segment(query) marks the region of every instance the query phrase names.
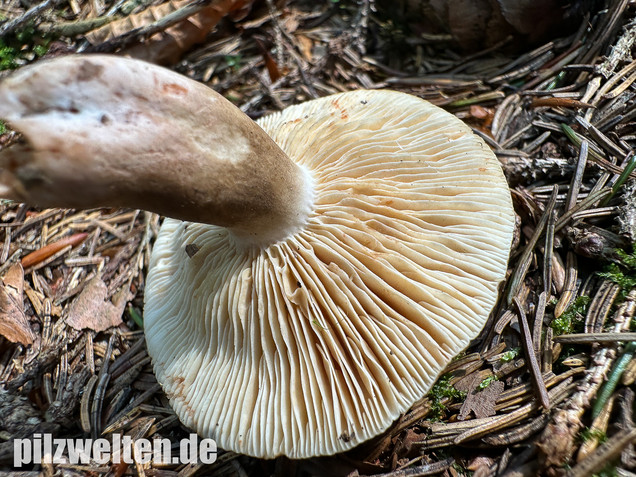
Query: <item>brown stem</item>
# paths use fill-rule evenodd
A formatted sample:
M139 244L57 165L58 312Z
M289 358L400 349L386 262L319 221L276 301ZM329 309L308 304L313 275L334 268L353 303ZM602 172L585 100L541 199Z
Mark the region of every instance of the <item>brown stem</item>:
M269 242L281 239L303 226L311 209L312 193L308 173L292 162L262 129L230 103L206 86L155 65L120 57L96 56L69 56L41 62L18 71L0 84L0 116L23 135L24 141L0 152L0 196L41 206L84 208L121 206L145 209L178 219L214 224L230 228L236 235L255 243Z

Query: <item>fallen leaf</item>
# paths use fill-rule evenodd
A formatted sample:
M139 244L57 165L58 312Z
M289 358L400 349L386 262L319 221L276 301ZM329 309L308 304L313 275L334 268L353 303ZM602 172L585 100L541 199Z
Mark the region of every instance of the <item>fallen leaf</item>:
M126 55L158 64L172 64L177 62L185 52L189 50L192 46L202 42L224 16L234 14L236 18L242 18L250 11L252 0L220 0L214 2L186 18L168 27L164 31L153 34L143 42L127 47L124 51ZM152 6L138 13L107 24L93 31L86 35L87 40L95 46L109 41L116 43L117 38L123 38L132 31L144 28L192 4L189 0L173 0L156 6Z
M313 60L313 56L312 51L314 43L311 39L304 35L298 34L294 36L298 41L299 49L301 53L305 60L311 63Z
M114 297L114 303L107 298L108 294L108 288L102 279L98 276L89 281L85 287L69 308L68 315L66 321L67 324L77 330L88 329L98 332L103 331L111 327L118 326L122 323L122 316L128 297L128 293L120 293Z
M495 415L495 404L504 389L504 383L501 381L492 381L488 386L481 390L478 387L469 393L461 407L459 412L458 419L462 420L466 419L471 412L479 419Z
M15 343L19 343L26 346L33 344L35 337L31 329L29 321L24 311L23 301L24 281L24 272L21 265L17 263L10 268L2 279L2 286L0 289L0 334L10 341Z

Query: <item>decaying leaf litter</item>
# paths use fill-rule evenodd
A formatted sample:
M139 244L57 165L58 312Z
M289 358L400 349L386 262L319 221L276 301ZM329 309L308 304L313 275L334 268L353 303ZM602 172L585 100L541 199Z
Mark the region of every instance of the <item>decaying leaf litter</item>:
M572 34L515 54L492 48L474 53L460 53L444 35L421 36L373 2L173 2L149 7L142 2L48 1L38 3L5 2L2 6L0 65L8 69L47 55L78 51L127 52L172 65L176 70L210 85L255 118L314 97L356 88L390 88L416 94L457 114L488 142L504 166L519 219L518 238L500 303L480 338L448 367L430 394L399 419L386 434L340 456L296 462L285 459L265 461L222 452L214 465L42 465L44 474L145 475L312 475L631 475L636 469L634 412L636 260L632 246L636 232L635 174L636 115L634 105L636 5L627 1L600 2ZM96 437L121 432L136 438L170 437L175 441L187 435L170 409L152 373L141 329L145 266L160 219L153 214L127 210L37 210L4 201L0 213L1 338L0 349L0 462L8 466L12 458L11 439L46 431L65 437ZM0 137L3 146L17 140L9 130ZM154 35L169 28L184 35ZM156 54L166 50L173 56L157 59Z

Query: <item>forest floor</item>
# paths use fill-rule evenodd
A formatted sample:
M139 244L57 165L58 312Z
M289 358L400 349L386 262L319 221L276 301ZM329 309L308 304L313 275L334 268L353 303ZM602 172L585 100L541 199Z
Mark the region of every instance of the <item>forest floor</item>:
M632 55L636 38L636 4L626 1L597 2L567 36L549 38L526 49L507 40L474 52L459 49L447 34L421 32L415 14L408 21L374 1L215 1L152 3L142 0L48 0L41 2L5 0L0 8L0 75L41 58L77 52L124 53L160 63L214 88L254 119L312 98L359 88L386 88L412 93L444 108L468 123L495 152L508 179L519 224L502 298L481 335L448 368L431 391L384 434L342 455L298 461L286 459L260 460L221 450L214 465L45 464L21 475L274 475L493 476L566 475L633 476L636 471L634 384L636 377L636 254L633 248L636 232L636 107L636 62ZM168 437L176 441L186 435L153 375L142 331L144 278L153 241L161 222L155 214L130 210L41 210L3 200L0 204L0 398L0 469L11 469L13 439L47 431L63 437L85 437L123 433L139 438ZM16 134L1 123L0 148L15 142ZM216 9L201 20L195 16L211 4Z

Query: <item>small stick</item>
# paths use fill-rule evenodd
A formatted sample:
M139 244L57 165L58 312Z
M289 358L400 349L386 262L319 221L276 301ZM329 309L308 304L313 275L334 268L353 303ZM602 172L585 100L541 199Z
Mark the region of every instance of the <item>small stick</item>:
M585 102L578 100L567 98L553 97L534 98L530 106L535 107L556 107L579 108L594 108L595 106Z
M12 20L7 21L0 26L0 38L14 31L22 25L39 16L43 12L49 9L55 8L55 7L63 2L63 0L46 0L43 2L34 6L18 17Z

